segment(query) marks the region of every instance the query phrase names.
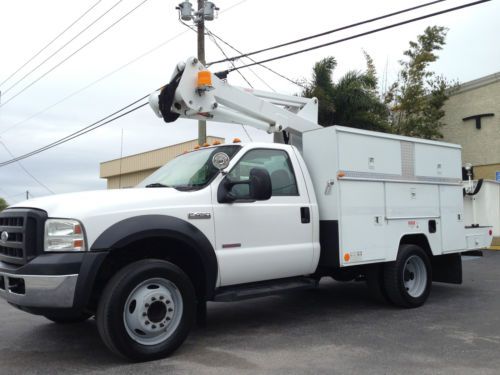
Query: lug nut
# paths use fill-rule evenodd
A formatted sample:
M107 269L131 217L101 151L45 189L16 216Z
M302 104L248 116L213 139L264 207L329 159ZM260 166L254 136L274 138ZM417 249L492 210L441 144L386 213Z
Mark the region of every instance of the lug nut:
M171 302L172 301L168 300L167 299L166 304L170 304Z
M147 303L145 305L146 308L149 308L150 305Z
M163 328L164 326L164 324L162 323L160 323L160 328Z
M174 309L170 308L169 307L168 312L172 312L173 310Z
M147 325L151 324L150 323L150 322L146 320L145 323Z
M152 325L151 327L152 329L156 329L156 325Z
M154 297L153 296L151 300L154 301L157 299Z
M160 296L159 299L162 300L164 299L164 296Z
M142 315L143 317L147 316L147 313L145 311Z

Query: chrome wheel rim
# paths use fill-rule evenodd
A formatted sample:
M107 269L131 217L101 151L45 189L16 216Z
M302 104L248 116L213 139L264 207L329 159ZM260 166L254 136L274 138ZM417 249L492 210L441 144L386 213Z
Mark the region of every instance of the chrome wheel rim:
M171 281L161 278L153 278L142 282L130 293L124 306L123 317L123 321L128 335L136 342L143 345L156 345L168 339L178 327L180 323L183 311L183 303L181 294L178 288Z
M403 270L403 279L405 288L408 294L413 297L416 298L420 297L424 292L426 288L427 282L427 270L424 261L419 256L413 255L406 260Z

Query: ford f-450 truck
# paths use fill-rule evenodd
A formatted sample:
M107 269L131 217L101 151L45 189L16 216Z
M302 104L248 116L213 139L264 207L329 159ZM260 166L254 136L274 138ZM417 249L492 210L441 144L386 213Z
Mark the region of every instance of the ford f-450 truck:
M19 309L61 323L80 322L94 315L101 338L113 352L133 360L149 360L166 356L183 343L196 319L204 318L207 301L233 301L302 288L315 288L323 276L341 280L365 279L374 293L399 307L414 308L425 303L433 282L462 283L461 252L490 246L492 229L479 223L465 227L460 146L338 126L322 127L317 124L317 100L237 88L207 70L194 57L177 65L169 84L149 98L154 111L169 123L179 117L249 125L275 134L275 143L236 143L203 147L176 157L133 189L84 192L39 198L13 205L0 214L0 296Z

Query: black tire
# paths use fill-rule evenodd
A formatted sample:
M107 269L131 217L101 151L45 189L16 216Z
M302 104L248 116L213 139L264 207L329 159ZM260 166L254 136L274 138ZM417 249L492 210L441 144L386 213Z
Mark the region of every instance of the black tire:
M397 306L408 308L413 308L418 307L424 304L428 297L431 289L432 279L432 270L429 258L423 249L418 246L410 244L400 245L400 247L397 258L395 262L386 263L384 266L384 283L387 296L391 302Z
M93 316L92 314L83 312L83 313L78 314L60 315L44 315L44 317L53 322L59 324L72 324L81 323L87 320Z
M147 361L166 357L178 348L184 341L188 335L193 325L196 309L196 302L194 289L188 276L177 266L167 261L149 259L135 262L122 269L109 281L104 290L100 300L96 316L98 330L102 339L108 348L113 352L132 361ZM160 342L152 344L141 343L133 338L133 334L127 331L125 315L127 314L126 305L127 301L142 284L150 282L148 280L161 280L166 283L173 284L181 299L182 314L179 313L179 317L171 333Z
M385 288L384 281L383 264L374 264L367 269L366 274L366 281L367 285L370 295L376 302L385 304L389 302L389 300Z

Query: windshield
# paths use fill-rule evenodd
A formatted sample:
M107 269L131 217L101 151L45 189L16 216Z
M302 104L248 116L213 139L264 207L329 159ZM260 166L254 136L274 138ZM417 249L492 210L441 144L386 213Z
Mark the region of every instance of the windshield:
M202 188L212 181L213 178L218 174L219 170L212 165L212 156L218 152L225 152L231 159L242 146L236 145L229 146L223 146L201 149L181 155L173 159L137 185L138 188L151 187L172 187L181 190L197 190Z

